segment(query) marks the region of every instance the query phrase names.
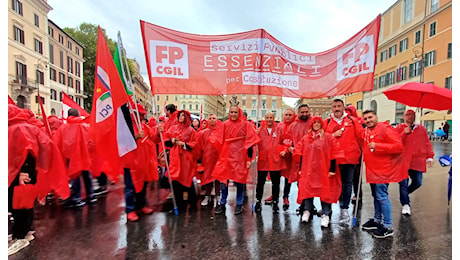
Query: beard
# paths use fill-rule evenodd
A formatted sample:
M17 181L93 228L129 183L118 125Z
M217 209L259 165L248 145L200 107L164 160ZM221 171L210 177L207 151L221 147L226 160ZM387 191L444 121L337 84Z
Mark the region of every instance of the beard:
M307 121L309 119L309 115L302 115L298 117L300 118L299 119L303 121Z

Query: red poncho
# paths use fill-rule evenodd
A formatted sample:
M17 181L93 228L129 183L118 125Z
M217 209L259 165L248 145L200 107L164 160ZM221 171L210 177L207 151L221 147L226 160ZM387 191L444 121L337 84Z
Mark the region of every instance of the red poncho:
M69 116L67 119L67 124L63 124L54 134L52 138L54 142L60 151L62 156L62 158L67 167L67 174L69 178L73 179L79 176L83 170L90 171L92 167L91 163L91 159L88 148L88 140L89 142L88 133L89 125L83 122L83 120L79 117Z
M329 172L332 159L344 158L344 154L339 144L331 134L325 132L323 136L319 136L318 133L312 130L295 145L294 157L302 156L302 165L298 191L297 203L301 203L304 199L316 197L319 197L321 201L328 203L336 203L340 196L342 190L340 173L329 177ZM319 120L323 121L319 116Z
M297 118L294 122L291 123L290 128L290 135L294 146L301 140L303 136L307 134L307 133L310 128L311 120L311 116L307 121L303 121ZM292 156L288 156L286 160L291 159L289 171L287 171L287 170L283 172L283 176L287 177L290 184L299 180L299 169L300 167L299 162L294 161ZM289 163L286 165L289 166Z
M54 135L54 134L59 127L63 124L63 120L54 115L50 115L49 117L48 115L48 121L50 126L51 134Z
M283 130L284 135L283 138L283 143L284 149L283 149L286 153L283 159L284 159L286 168L282 170L281 171L281 176L288 178L290 174L292 165L292 154L288 152L288 148L293 147L293 144L291 130L292 123L296 122L297 117L295 111L292 109L286 109L286 111L288 110L292 111L292 112L294 116L293 120L290 122L286 122L285 118L283 118L283 123L282 121L279 125Z
M274 124L269 134L266 124L262 124L264 125L260 128L258 136L259 136L261 140L258 144L259 155L258 160L258 171L279 171L286 168L285 160L279 155L284 149L283 139L285 135L282 127L280 127Z
M423 126L416 124L414 128L410 134L404 133L404 129L408 126L405 124L399 124L395 129L401 136L404 147L403 153L407 154L410 161L409 169L426 172L426 160L434 157L431 143L428 137L427 131Z
M212 177L212 173L214 169L218 159L218 151L214 147L208 140L209 136L216 130L216 128L221 124L219 120L217 125L213 128L209 126L205 129L199 132L198 136L198 140L199 146L201 150L201 162L204 169L203 173L200 177L201 183L202 186L210 183L216 179Z
M407 178L408 178L408 172L409 162L408 158L405 158L403 152L403 145L399 134L388 124L379 122L373 130L366 129L363 133L364 142L363 151L363 156L366 167L366 179L368 183L377 184L384 184L394 182L399 182ZM368 143L375 142L376 146L372 153L368 147Z
M190 187L196 172L196 161L192 152L175 145L170 149L170 156L169 173L173 181L177 181L183 185L183 186ZM198 142L197 133L191 126L191 119L189 111L182 110L177 113L176 116L185 111L185 121L182 123L178 123L170 127L165 134L165 140L170 140L174 138L185 143L193 149L195 150Z
M27 121L29 117L22 109L14 105L8 105L8 187L20 172L21 167L24 163L29 152L32 154L36 161L37 181L34 187L35 192L31 194L26 194L25 196L37 197L41 201L45 199L46 195L52 191L59 197L65 199L69 197L70 193L68 185L68 178L65 173L65 167L58 149L48 136L44 132L38 128L29 124Z
M219 158L212 174L212 176L226 185L227 180L233 180L238 183L246 183L248 175L248 170L245 163L249 160L247 153L248 149L259 142L260 140L253 126L247 121L242 118L242 112L240 108L239 113L239 118L235 121L228 119L210 135L209 140L214 147L219 151Z

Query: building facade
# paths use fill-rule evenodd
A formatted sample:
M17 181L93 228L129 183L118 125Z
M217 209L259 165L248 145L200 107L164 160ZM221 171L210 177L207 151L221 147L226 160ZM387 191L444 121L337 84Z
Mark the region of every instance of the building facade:
M226 115L225 110L225 106L224 97L221 95L212 95L206 96L202 95L178 94L159 94L155 95L157 110L162 116L164 106L170 104L175 104L178 110L187 110L192 114L198 117L202 114L203 118L207 118L211 114L215 114L218 118L222 118Z
M136 98L136 102L143 105L144 106L146 111L147 111L147 118L149 118L153 116L153 100L152 93L150 87L144 80L140 73L140 66L138 62L132 59L129 59L129 61L133 66L132 65L133 71L133 75L131 75L133 85L134 89L134 93Z
M403 114L408 109L416 110L416 122L420 122L421 115L428 113L430 109L417 109L387 99L382 92L392 86L404 84L410 82L419 82L432 83L437 86L452 89L452 0L399 0L383 13L381 25L374 78L374 87L373 91L351 95L347 101L358 107L359 95L362 95L362 108L376 110L379 120L394 123L403 123ZM442 121L424 121L429 133L438 127ZM443 111L444 115L451 111Z
M259 95L245 94L237 94L237 100L240 102L239 105L243 112L246 112L248 116L248 119L256 121L257 116L259 121L264 119L267 112L272 112L275 116L275 121L282 122L283 114L283 102L282 97L278 96ZM226 95L226 103L225 101L226 109L226 115L227 117L230 105L229 101L232 97L232 95Z

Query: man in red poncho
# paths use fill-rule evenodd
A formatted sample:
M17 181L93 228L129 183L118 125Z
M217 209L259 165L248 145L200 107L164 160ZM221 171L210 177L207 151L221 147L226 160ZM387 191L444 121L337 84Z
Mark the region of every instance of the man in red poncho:
M165 145L170 148L170 155L169 172L173 185L174 194L178 208L182 210L186 210L186 205L184 202L183 193L188 192L188 201L191 209L196 208L197 198L195 188L193 184L193 177L195 176L196 168L196 161L192 152L198 144L197 133L191 126L191 117L189 111L182 110L177 113L178 118L177 121L178 123L170 127L166 132L164 136L165 140Z
M230 101L231 106L229 113L229 119L227 120L210 135L209 140L219 152L219 158L212 174L212 176L221 182L221 199L220 204L216 209L216 214L221 214L225 213L228 191L228 181L233 180L237 189L235 215L241 214L243 210L244 194L244 184L246 183L248 175L248 169L250 168L253 148L252 147L260 141L254 128L248 121L243 119L243 114L241 110L238 106L238 102L235 95Z
M218 152L208 140L209 137L216 129L221 123L214 114L210 114L207 120L203 120L203 122L208 121L207 128L200 131L198 135L198 141L201 152L201 163L204 169L202 174L200 178L201 182L201 187L205 192L205 196L201 203L202 206L207 206L211 199L210 195L214 187L216 198L218 198L220 194L220 182L211 176L214 169L218 159Z
M34 239L32 234L27 234L31 229L33 218L33 211L34 201L38 198L41 203L43 203L47 194L53 191L59 197L65 199L70 196L67 177L65 174L65 168L58 149L48 136L40 129L28 123L29 115L19 107L8 104L8 210L11 212L14 219L13 232L13 239L8 248L8 255L14 254L23 248L29 245L31 240Z
M361 152L359 138L362 134L363 130L357 119L349 115L345 110L344 102L340 99L334 99L332 103L332 113L329 119L326 120L327 124L325 131L332 134L336 138L340 145L346 156L338 162L342 184L342 193L339 201L340 205L340 219L346 221L350 220L349 212L348 212L353 186L353 178L355 171L355 169L359 163Z
M63 124L55 133L53 136L53 140L60 151L64 162L67 168L67 174L70 180L72 192L71 198L64 202L62 206L66 208L78 208L84 206L86 203L93 204L97 203L97 200L93 193L92 177L90 171L92 167L91 158L89 154L88 145L89 140L88 133L89 125L83 122L83 119L81 118L77 109L73 108L68 110L67 124ZM81 184L80 175L83 179L86 192L86 197L85 201L81 201Z
M430 168L433 162L434 153L426 129L422 125L414 124L415 118L415 113L412 109L405 112L404 117L405 123L398 125L395 129L401 136L404 147L403 153L409 158L410 164L408 172L411 182L409 186L409 179L405 179L399 183L400 191L400 202L402 206L402 214L411 215L409 194L413 192L422 186L423 174L426 171L427 163Z
M312 118L311 128L305 136L296 145L294 153L295 162L301 158L301 172L299 182L297 202L303 205L301 215L302 222L308 222L313 210L313 197L319 197L321 202L322 214L321 227L329 227L331 208L331 204L337 202L341 193L341 185L340 176L336 176L336 159L343 158L344 154L337 140L329 133L323 132L326 126L321 117L316 116Z
M269 172L272 184L272 196L273 202L272 204L273 212L278 212L279 209L278 204L280 179L281 175L281 170L286 167L285 160L281 157L286 154L283 143L284 137L283 128L276 125L274 121L274 114L270 112L265 115L265 123L258 130L258 135L261 140L258 145L259 152L258 163L258 172L256 192L256 197L257 201L255 207L255 211L260 212L261 210L261 202L263 194L265 181Z
M137 221L139 218L138 214L152 214L154 210L147 206L146 192L148 181L158 181L158 163L155 143L159 142L156 125L148 126L144 123L142 123L142 129L138 129L133 122L133 129L136 142L137 148L121 157L122 165L123 165L125 189L124 188L125 198L125 211L127 214L127 221ZM146 111L143 105L137 103L137 109L139 113L140 119L145 119ZM134 122L134 118L131 113L131 119Z
M283 198L283 208L287 209L289 206L289 196L291 184L299 180L299 172L298 170L300 166L299 162L294 162L293 158L290 154L294 152L294 147L302 138L307 133L310 128L311 121L309 105L305 104L301 104L298 109L298 116L296 120L290 125L290 138L287 138L292 140L292 147L288 148L289 154L286 155L286 170L283 170L282 174L288 179L288 184L285 183ZM303 207L301 207L296 210L301 211Z
M59 118L55 115L50 115L49 117L48 115L48 120L52 136L53 136L57 129L63 124L63 120Z
M377 238L384 238L393 235L392 223L391 204L388 193L388 185L392 182L399 182L408 178L408 167L403 154L403 145L399 134L387 123L382 123L378 122L378 118L374 111L368 110L362 114L367 126L361 137L364 141L363 152L364 161L366 166L366 181L370 183L372 195L374 198L374 218L362 225L363 230L373 230L373 236Z

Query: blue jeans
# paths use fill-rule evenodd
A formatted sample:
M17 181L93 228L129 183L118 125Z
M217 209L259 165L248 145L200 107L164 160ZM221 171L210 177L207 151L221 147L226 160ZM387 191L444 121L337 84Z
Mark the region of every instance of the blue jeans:
M413 192L422 186L423 177L423 173L420 171L413 170L409 170L409 176L411 180L410 186L409 183L409 178L406 179L399 182L400 197L400 201L401 205L410 205L410 203L409 194Z
M308 210L311 213L313 210L314 206L313 199L315 198L306 198L308 199L304 199L303 202L304 210ZM329 215L331 211L331 205L332 204L321 201L321 208L324 215Z
M71 200L75 202L79 202L81 199L81 184L80 177L82 177L83 178L86 191L86 198L90 198L93 197L93 193L92 176L90 172L88 171L82 171L80 176L76 178L71 180L71 189L72 191Z
M390 184L370 184L371 188L372 195L374 198L374 218L375 222L379 223L383 223L384 228L392 228L391 202L389 201L388 186Z
M340 170L342 185L342 192L339 200L341 209L348 209L349 207L352 192L353 188L353 178L356 165L352 164L340 164L339 166Z
M237 189L236 200L236 205L243 205L244 199L244 184L234 182L234 185L235 183ZM221 205L225 205L227 201L228 193L228 180L226 185L223 183L221 183L221 199L220 203Z
M125 196L125 212L128 213L132 212L138 209L142 209L147 203L146 196L146 190L147 182L144 183L144 186L141 192L137 193L136 194L129 167L128 168L124 168L124 178L125 186L124 190Z

